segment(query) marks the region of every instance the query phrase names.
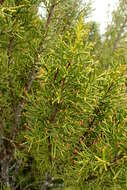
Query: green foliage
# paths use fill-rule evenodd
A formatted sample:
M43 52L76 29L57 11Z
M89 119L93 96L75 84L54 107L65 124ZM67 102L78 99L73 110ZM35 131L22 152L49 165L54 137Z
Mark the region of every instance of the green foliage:
M94 62L90 52L93 47L91 43L92 42L84 44L82 40L88 36L84 28L81 20L75 25L73 34L68 32L64 38L60 37L56 45L43 60L45 65L41 68L36 79L40 82L40 86L35 95L32 94L28 97L29 105L26 112L27 118L27 126L31 130L26 133L27 143L29 150L39 166L40 172L43 176L46 171L50 171L55 178L62 178L67 186L78 183L86 185L89 181L94 180L96 181L96 185L109 187L113 184L119 183L126 178L125 166L126 158L126 150L120 144L124 142L126 141L126 130L124 129L126 125L125 80L124 72L125 68L124 66L117 63L112 67L100 73L99 66L100 63ZM122 165L118 165L120 161ZM122 138L122 142L119 139Z
M127 8L127 1L125 0L119 0L117 5L117 9L112 13L112 21L107 27L107 29L105 33L104 39L104 43L102 44L102 48L100 58L105 65L111 64L112 64L115 55L116 56L117 54L117 60L118 58L120 62L121 56L122 58L122 62L126 63L127 60L126 57L125 51L127 47L126 44L126 38L127 32L126 34L127 28L127 16L126 12ZM106 63L108 62L108 64Z
M79 1L44 1L47 11L47 18L41 20L36 12L40 1L25 1L3 1L0 7L0 93L0 171L1 189L52 189L102 189L127 189L127 150L126 146L127 140L127 106L126 83L126 59L123 51L119 48L112 53L108 55L109 41L101 41L96 23L84 23L83 12L79 6ZM102 46L106 48L99 57L99 50ZM89 5L83 9L89 11ZM74 9L70 11L72 4ZM110 44L114 43L113 39Z

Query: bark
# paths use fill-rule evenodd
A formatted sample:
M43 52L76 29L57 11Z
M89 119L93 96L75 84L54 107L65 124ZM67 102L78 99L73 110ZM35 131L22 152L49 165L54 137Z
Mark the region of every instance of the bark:
M4 1L5 0L0 0L0 5L2 5Z
M24 93L23 95L24 97L27 92L28 94L30 90L33 82L36 76L36 63L37 63L39 59L38 55L40 55L43 51L43 46L46 39L48 35L49 26L51 21L51 19L53 15L55 7L58 3L56 3L52 5L49 11L49 12L46 23L45 28L45 33L44 37L41 41L37 50L37 52L34 59L34 64L32 65L34 65L30 73L29 74L29 80L25 86L24 89ZM16 122L15 126L12 130L11 134L11 138L13 138L13 140L19 131L19 128L18 127L20 126L22 111L24 107L25 103L25 99L21 99L21 100L18 105L16 109L15 116L16 114L15 122Z

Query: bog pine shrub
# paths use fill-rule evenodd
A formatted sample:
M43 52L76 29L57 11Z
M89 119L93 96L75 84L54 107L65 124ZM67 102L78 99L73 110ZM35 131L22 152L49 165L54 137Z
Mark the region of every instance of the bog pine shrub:
M77 14L76 3L80 1L70 0L69 8L73 6L71 13L67 6L69 0L64 1L43 1L47 9L47 20L43 19L41 21L37 15L37 11L40 1L29 0L17 1L0 0L0 4L0 189L7 190L30 189L45 190L53 188L62 189L101 189L127 189L127 150L126 146L127 142L127 107L126 82L126 67L124 59L122 59L119 51L109 56L107 60L111 58L110 63L104 61L105 69L103 66L103 54L99 57L99 42L96 51L94 39L94 34L91 30L92 39L90 39L89 27L84 22L83 18ZM97 60L96 52L98 53L98 59L102 61ZM62 18L62 24L58 18Z
M28 129L25 133L26 144L25 145L26 149L33 159L33 167L35 177L37 181L41 179L44 180L44 176L48 171L54 179L61 179L64 183L65 187L69 186L75 189L81 188L84 189L113 189L127 189L127 151L126 144L127 140L126 117L127 110L125 87L125 65L121 64L118 60L111 66L105 70L102 70L99 62L94 60L94 55L91 55L91 51L94 45L90 42L84 43L84 39L87 38L88 34L84 27L82 17L75 25L73 30L67 32L63 37L59 36L58 41L51 50L50 48L48 54L41 58L41 66L34 83L36 91L27 96L27 102L25 114L26 116L26 128Z

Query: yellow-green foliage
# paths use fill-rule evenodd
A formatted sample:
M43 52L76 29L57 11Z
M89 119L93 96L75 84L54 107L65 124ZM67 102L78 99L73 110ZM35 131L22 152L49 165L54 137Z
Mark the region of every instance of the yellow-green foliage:
M127 106L126 83L126 59L125 52L120 47L112 54L108 45L108 38L102 42L95 23L84 23L84 16L89 10L89 6L85 6L85 14L81 11L78 0L52 1L43 1L47 9L47 17L40 19L37 12L40 1L28 0L20 1L16 0L8 1L0 1L0 189L41 189L45 190L53 188L69 190L92 189L102 190L113 189L127 189ZM122 44L126 44L123 38ZM114 39L111 38L112 45Z
M94 45L90 42L84 43L84 38L87 38L88 34L83 26L82 17L76 24L72 33L68 32L63 36L65 37L59 36L57 43L42 60L42 66L37 76L37 81L40 82L40 86L35 95L28 96L29 102L26 113L27 117L27 123L29 130L26 134L27 142L26 146L34 158L41 175L44 176L46 171L50 171L55 178L60 178L64 180L65 185L79 184L84 186L90 183L92 189L92 181L99 186L111 187L118 183L122 183L124 189L126 186L126 169L125 164L127 159L125 146L127 129L126 131L126 106L125 83L125 66L118 63L104 71L100 70L100 63L94 60L93 54L91 52ZM53 115L53 122L51 119Z

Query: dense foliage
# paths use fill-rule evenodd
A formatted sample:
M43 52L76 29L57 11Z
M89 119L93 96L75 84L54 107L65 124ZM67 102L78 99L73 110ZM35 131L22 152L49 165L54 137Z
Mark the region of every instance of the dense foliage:
M120 0L117 9L113 14L113 21L107 28L105 35L102 40L98 29L98 25L94 22L86 22L86 19L90 12L90 3L81 4L80 0L51 0L47 1L21 0L23 1L15 0L10 1L2 0L0 2L0 189L7 190L19 190L38 189L42 190L53 189L98 189L127 189L127 109L126 74L126 65L127 59L125 51L127 47L126 42L126 10L127 2L124 0ZM46 18L38 16L38 8L43 1L46 11Z

